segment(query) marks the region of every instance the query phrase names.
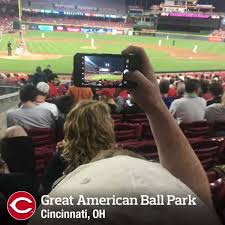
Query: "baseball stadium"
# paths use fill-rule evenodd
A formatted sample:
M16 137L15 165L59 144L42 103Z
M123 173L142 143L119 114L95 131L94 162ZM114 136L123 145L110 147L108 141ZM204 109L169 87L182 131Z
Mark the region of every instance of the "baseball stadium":
M195 224L214 225L225 224L225 0L28 0L0 0L0 221L7 225L57 225L65 224L132 225L190 225Z

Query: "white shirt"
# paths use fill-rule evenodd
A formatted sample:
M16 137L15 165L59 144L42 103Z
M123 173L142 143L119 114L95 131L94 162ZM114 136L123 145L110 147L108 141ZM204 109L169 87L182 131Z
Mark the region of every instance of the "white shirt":
M225 121L225 106L223 104L219 104L215 103L211 105L206 108L205 117L208 123L214 123L216 121Z
M185 123L191 123L196 121L200 121L204 120L205 116L206 102L204 99L199 97L195 94L185 94L185 96L180 99L175 100L171 105L170 110L170 111L175 119L176 119L178 123L184 122Z
M56 120L58 119L58 113L59 115L58 111L57 106L54 104L46 102L42 102L44 103L36 103L38 108L42 108L47 109L51 111L53 115Z

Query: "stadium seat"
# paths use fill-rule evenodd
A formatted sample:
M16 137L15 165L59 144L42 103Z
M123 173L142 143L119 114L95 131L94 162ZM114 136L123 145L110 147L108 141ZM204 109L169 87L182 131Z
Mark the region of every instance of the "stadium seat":
M158 154L156 145L154 141L126 141L128 142L123 142L119 143L119 146L125 149L127 149L134 152L144 156L146 159L151 160L158 160Z
M38 180L39 181L40 181L48 164L49 160L52 158L54 151L55 153L56 145L55 130L53 129L46 129L37 128L33 129L27 130L28 135L30 136L33 142L34 148L35 164L36 164L35 168Z
M144 122L144 123L141 124L141 138L145 139L148 138L153 139L153 136L149 123Z
M181 122L180 127L187 138L191 137L209 136L211 131L212 131L212 126L205 121L196 121L198 122L188 123L182 123Z
M225 136L225 121L217 121L213 124L213 128L212 135L217 136Z
M116 121L118 123L119 122L123 122L123 114L119 114L117 115L118 114L115 114L111 115L111 116L115 123Z

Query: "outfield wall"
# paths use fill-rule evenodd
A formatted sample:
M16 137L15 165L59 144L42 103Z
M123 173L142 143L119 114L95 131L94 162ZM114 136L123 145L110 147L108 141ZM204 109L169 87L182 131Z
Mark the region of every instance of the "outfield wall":
M122 35L150 36L162 38L179 39L187 39L204 41L217 42L225 42L225 39L220 37L212 37L204 35L196 34L181 33L167 32L161 32L148 30L138 31L133 31L132 29L126 28L121 28L123 27L118 28L102 27L98 26L94 27L87 26L61 25L57 25L41 23L22 23L22 29L25 30L36 30L46 32L66 32L87 33L97 33L101 34Z
M150 31L146 30L144 31L133 31L134 36L135 35L146 36L150 36L162 38L167 38L167 37L171 39L187 39L203 41L216 42L225 42L225 38L221 37L213 36L203 35L197 34L179 33L170 32L166 32Z
M36 23L22 23L22 29L25 30L36 30L46 32L54 32L52 31L59 32L73 32L80 33L78 32L85 33L92 33L111 34L120 34L118 35L128 34L129 28L117 27L112 28L110 27L93 26L71 25L63 25L65 24L59 25L54 24Z

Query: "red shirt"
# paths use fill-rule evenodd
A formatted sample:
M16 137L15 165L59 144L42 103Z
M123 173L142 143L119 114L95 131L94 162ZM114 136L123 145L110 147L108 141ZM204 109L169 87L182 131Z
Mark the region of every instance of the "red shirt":
M59 96L59 93L57 87L53 84L49 82L48 84L49 86L49 94L48 95L50 98Z
M176 95L176 89L174 87L170 87L172 88L169 88L168 95L170 97L175 97Z

